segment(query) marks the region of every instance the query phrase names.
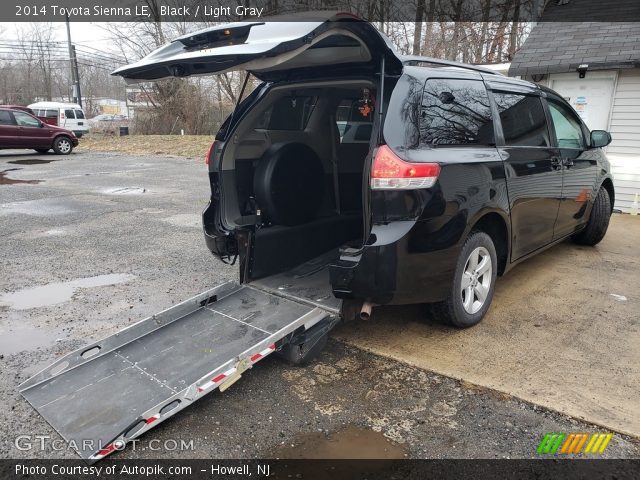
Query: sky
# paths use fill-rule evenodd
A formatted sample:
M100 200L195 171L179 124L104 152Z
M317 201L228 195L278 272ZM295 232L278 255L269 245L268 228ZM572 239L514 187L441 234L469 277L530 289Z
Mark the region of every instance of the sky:
M105 41L108 40L108 34L101 27L105 22L70 22L72 42L81 44L100 49L105 46ZM20 24L5 22L0 22L0 31L5 39L12 34ZM66 28L64 22L55 22L56 32L56 40L63 41L67 40ZM26 24L21 25L26 26Z

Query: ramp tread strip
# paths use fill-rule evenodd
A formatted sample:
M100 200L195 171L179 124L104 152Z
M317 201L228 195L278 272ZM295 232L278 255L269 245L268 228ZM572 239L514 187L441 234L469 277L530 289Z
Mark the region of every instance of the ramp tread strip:
M230 319L245 325L253 328L269 335L273 335L273 333L246 322L214 309L208 306L204 307L204 308L214 313L216 313Z
M127 358L121 355L120 352L115 352L115 356L119 357L125 362L129 364L136 369L141 373L149 377L161 386L166 388L170 390L175 396L179 391L171 387L164 382L158 379L156 376L141 368L135 363L131 361Z

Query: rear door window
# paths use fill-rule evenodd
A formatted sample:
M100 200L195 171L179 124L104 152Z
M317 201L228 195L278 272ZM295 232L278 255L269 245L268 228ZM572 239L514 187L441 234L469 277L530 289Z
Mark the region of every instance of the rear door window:
M546 147L550 146L549 133L541 99L536 96L502 92L493 92L499 113L506 146L517 146Z
M64 112L64 114L67 119L75 119L75 117L74 110L70 109L65 109Z
M453 79L445 79L433 78L426 81L422 98L420 117L419 139L421 145L442 146L481 145L495 145L494 131L489 100L484 84L481 80Z
M0 110L0 125L13 125L13 121L11 117L10 112L5 110Z

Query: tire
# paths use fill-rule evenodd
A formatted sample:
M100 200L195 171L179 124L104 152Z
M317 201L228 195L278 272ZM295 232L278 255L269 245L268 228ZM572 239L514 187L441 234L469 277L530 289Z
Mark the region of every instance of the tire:
M445 301L428 305L428 313L434 318L459 328L467 328L475 325L480 322L489 309L494 293L498 266L495 246L490 236L484 232L476 231L471 233L465 242L458 256L454 277L448 297Z
M306 343L300 344L286 344L280 350L276 352L276 355L284 359L288 364L302 366L307 364L312 360L323 350L327 343L328 339L328 334L325 334L314 340L312 346Z
M34 148L35 151L39 153L43 154L47 153L50 149L48 148Z
M599 190L594 202L589 219L585 228L578 233L572 236L572 240L577 244L591 246L598 244L604 237L607 231L612 211L611 204L611 200L606 189L601 187Z
M73 149L73 145L69 137L61 136L56 138L53 144L53 149L56 154L61 155L67 155L71 153Z

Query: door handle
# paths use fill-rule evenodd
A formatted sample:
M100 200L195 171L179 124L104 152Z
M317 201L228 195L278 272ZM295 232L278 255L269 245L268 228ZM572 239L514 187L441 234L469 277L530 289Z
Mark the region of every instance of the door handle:
M561 168L562 164L562 160L558 157L554 157L551 157L551 164L553 169L557 169Z

